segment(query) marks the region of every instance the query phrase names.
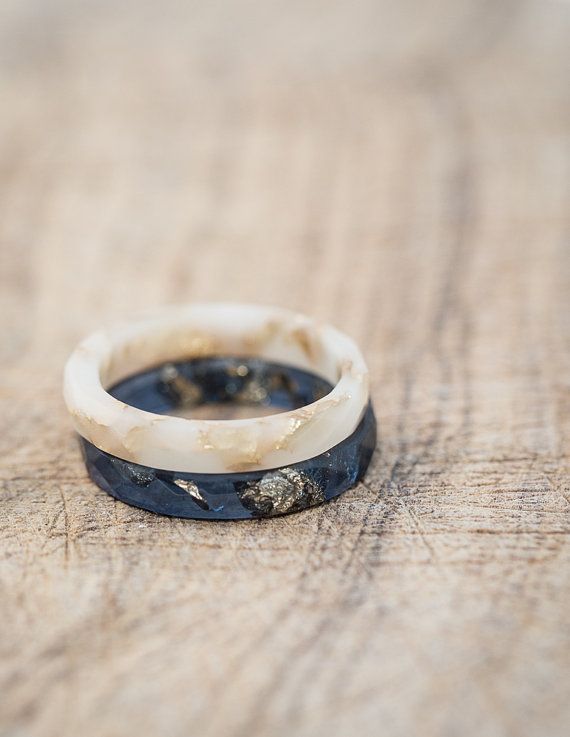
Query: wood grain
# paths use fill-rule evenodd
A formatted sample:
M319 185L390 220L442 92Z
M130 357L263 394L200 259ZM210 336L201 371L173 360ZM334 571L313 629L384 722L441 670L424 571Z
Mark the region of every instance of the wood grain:
M561 0L352 2L211 0L207 3L5 0L0 11L0 357L2 372L0 391L0 733L5 737L189 737L283 736L562 737L570 728L570 418L569 79L570 6ZM382 442L365 482L332 504L287 518L251 523L214 524L165 519L116 503L88 482L60 395L62 364L77 340L93 328L148 306L196 299L235 299L288 305L335 323L360 342L371 368Z

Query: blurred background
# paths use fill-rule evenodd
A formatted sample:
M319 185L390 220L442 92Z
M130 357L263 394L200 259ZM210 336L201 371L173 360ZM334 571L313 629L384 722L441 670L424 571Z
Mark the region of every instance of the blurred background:
M274 302L304 309L357 331L381 316L396 329L401 305L382 300L396 273L405 292L405 310L422 310L450 250L465 229L485 230L486 239L509 240L504 258L522 254L521 234L528 235L529 203L542 214L560 212L566 161L561 150L566 121L568 6L566 2L476 2L465 0L318 2L260 2L240 0L140 2L4 0L0 12L1 138L3 215L0 227L5 325L2 351L20 353L31 319L49 350L67 351L69 335L78 336L103 319L153 303L222 298Z
M130 734L172 736L332 735L561 737L568 733L568 462L570 429L569 222L570 5L564 0L206 0L2 0L0 7L0 369L1 595L0 734L11 737ZM254 526L194 524L160 518L114 503L88 482L60 397L62 364L77 341L92 329L156 305L198 300L236 300L283 305L334 323L359 341L370 367L382 441L365 485L319 510Z

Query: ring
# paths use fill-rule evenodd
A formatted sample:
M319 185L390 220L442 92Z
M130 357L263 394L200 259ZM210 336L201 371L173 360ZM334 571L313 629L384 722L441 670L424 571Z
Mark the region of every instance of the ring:
M129 504L166 515L200 519L238 519L279 515L316 505L349 489L365 474L376 443L376 424L369 396L367 366L354 342L336 329L285 309L237 304L204 304L166 309L132 322L97 332L78 345L65 366L64 397L82 445L89 475L99 486L114 497ZM173 416L178 412L194 413L201 405L223 404L235 409L249 404L278 411L274 414L234 419L201 419Z

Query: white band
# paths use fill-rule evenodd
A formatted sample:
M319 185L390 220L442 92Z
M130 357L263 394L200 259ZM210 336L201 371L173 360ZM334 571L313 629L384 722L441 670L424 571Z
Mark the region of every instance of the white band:
M282 467L314 457L337 445L355 430L368 403L368 372L362 356L352 340L332 327L318 324L303 315L278 308L236 304L198 304L185 307L168 308L138 321L95 333L79 344L65 367L64 396L78 433L100 449L124 460L159 469L201 473L226 473ZM259 418L236 420L197 420L150 413L130 406L112 397L106 390L122 379L166 362L211 355L256 357L305 369L321 375L335 386L324 398L302 408Z

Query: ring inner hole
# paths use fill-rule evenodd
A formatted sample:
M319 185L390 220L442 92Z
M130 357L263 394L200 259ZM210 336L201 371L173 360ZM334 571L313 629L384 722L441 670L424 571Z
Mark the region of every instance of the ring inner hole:
M298 408L318 400L330 392L333 387L327 380L304 370L255 358L225 357L208 357L168 363L121 381L108 391L111 395L136 408L155 413L195 419L242 419L269 415Z

